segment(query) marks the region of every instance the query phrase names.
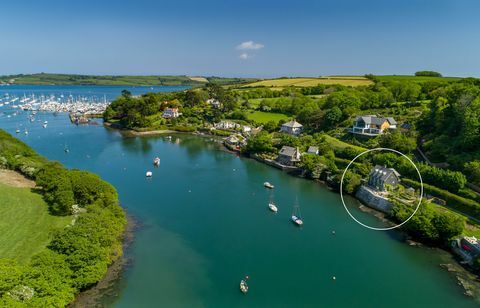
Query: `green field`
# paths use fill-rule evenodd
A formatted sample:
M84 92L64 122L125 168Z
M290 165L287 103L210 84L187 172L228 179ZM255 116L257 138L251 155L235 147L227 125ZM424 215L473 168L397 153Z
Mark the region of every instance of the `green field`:
M444 82L454 81L462 79L461 77L436 77L424 76L402 75L385 75L381 76L375 76L375 78L381 81L412 81L422 83L422 82L433 81L446 81Z
M270 121L279 122L277 121L284 120L288 120L289 118L290 117L284 114L276 113L265 112L259 111L255 111L247 114L248 119L252 120L258 123L266 123Z
M348 86L364 86L369 85L373 83L372 81L364 77L358 76L332 76L328 77L307 77L289 78L271 79L263 80L251 83L244 85L244 87L288 87L292 86L297 87L310 87L320 85L331 85L338 84Z
M12 258L22 263L26 263L35 254L44 249L49 242L52 231L58 228L62 228L72 221L70 216L62 217L50 215L48 211L47 205L43 200L41 195L31 192L30 188L16 188L0 184L0 258Z
M355 149L359 151L365 151L368 149L351 144L347 143L328 135L324 134L326 142L327 142L333 147L331 148L342 149L348 147L354 148Z

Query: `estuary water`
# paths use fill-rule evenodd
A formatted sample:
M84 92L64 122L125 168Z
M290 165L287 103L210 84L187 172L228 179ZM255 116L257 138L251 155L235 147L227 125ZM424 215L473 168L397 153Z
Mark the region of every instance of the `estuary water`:
M16 136L51 160L58 160L70 168L85 169L96 173L117 187L122 205L142 224L127 254L133 261L115 287L117 296L104 298L104 305L118 307L476 307L478 303L464 296L454 277L439 267L441 263L452 262L449 255L438 250L408 246L400 241L398 233L368 230L357 224L348 216L341 203L339 195L330 191L320 184L290 176L266 165L223 151L218 140L190 135L154 136L138 138L123 138L118 131L104 128L100 119L98 125L78 126L70 124L67 114L37 113L36 122L29 123L26 111L12 117L12 110L0 110L0 127L14 135L17 127L28 127L29 135L21 133ZM298 198L305 224L300 229L290 222L293 203ZM262 185L266 180L275 185L274 194L279 210L276 215L268 210L269 192ZM239 281L246 275L250 275L248 295L239 292ZM353 212L365 222L377 222L375 217L352 208ZM161 166L155 169L151 162L156 155L161 157ZM147 170L154 172L151 179L144 178ZM41 123L47 119L48 128L42 128ZM65 144L71 149L69 153L64 152Z

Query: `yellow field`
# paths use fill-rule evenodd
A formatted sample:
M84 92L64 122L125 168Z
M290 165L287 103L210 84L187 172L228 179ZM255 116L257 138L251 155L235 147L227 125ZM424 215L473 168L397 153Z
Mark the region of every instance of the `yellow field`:
M187 77L190 79L194 81L203 82L207 83L209 81L204 77Z
M290 78L274 79L264 80L244 85L243 87L287 87L291 86L300 87L309 87L319 85L329 85L338 84L346 86L364 86L369 85L373 83L372 81L364 77L358 76L329 76L329 77L307 78L309 77Z

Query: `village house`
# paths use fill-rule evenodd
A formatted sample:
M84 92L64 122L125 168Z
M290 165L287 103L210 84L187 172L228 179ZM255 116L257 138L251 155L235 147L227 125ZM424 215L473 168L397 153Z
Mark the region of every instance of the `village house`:
M480 257L480 243L477 238L473 237L464 236L464 237L458 239L452 242L452 247L455 252L462 257L462 259L471 265L476 258Z
M387 129L397 129L397 123L394 118L390 117L385 118L381 117L378 117L374 115L367 115L365 116L361 116L357 117L352 127L349 131L352 133L357 134L368 136L376 136L381 134Z
M182 113L179 113L179 109L177 108L166 108L163 112L162 117L165 118L177 118Z
M387 168L382 166L376 165L371 171L369 175L368 184L371 187L379 191L383 192L387 191L387 187L396 187L400 181L400 175L395 169L391 168Z
M294 165L298 162L300 161L301 154L299 148L297 147L283 146L281 149L277 158L277 162L283 165L289 166L293 166Z
M281 125L281 127L280 131L283 132L293 135L297 136L301 134L303 125L302 125L294 120L292 120Z
M319 148L316 146L309 146L307 150L307 154L313 154L318 155L319 153Z

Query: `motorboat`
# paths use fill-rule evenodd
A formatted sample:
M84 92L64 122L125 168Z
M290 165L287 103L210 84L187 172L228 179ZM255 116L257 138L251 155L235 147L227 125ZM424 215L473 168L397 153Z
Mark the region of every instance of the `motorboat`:
M271 189L272 189L274 188L274 184L273 186L272 184L268 182L264 182L264 187Z
M146 175L147 178L152 177L153 173L150 171L148 171L147 170Z

